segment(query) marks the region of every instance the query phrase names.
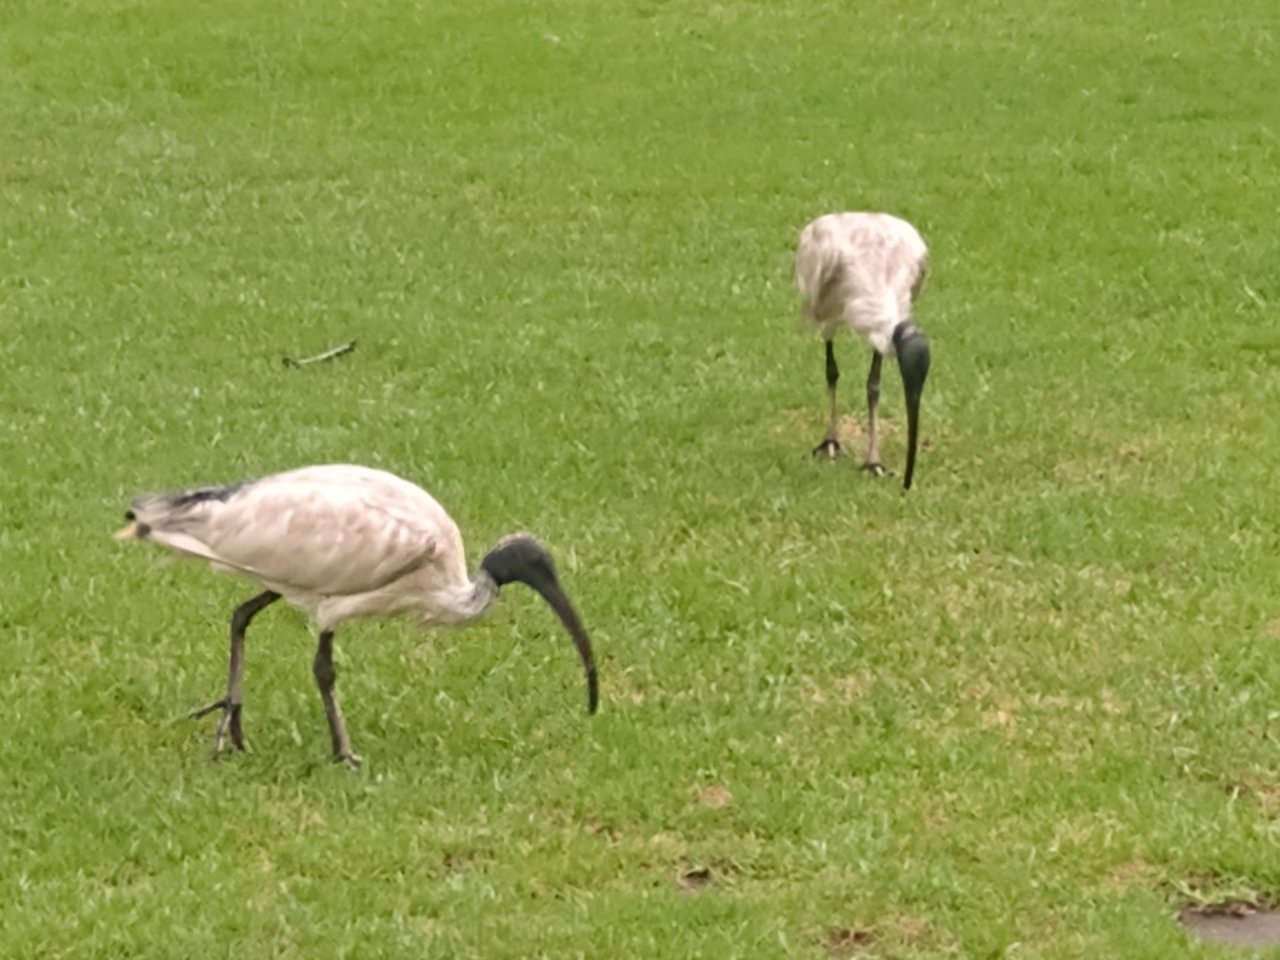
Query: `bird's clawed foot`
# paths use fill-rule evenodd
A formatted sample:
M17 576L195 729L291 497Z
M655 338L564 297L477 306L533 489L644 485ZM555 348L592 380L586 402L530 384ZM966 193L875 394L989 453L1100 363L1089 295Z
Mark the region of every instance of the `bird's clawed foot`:
M229 732L232 745L236 750L244 751L248 748L243 735L241 723L242 704L232 703L228 697L224 697L188 714L191 719L199 719L217 710L224 711L217 725L214 756L221 754L226 738Z
M344 763L353 771L358 771L363 763L362 758L358 755L352 752L335 753L333 760L336 763Z
M892 473L884 467L879 461L865 461L862 466L862 470L869 472L874 476L879 477L889 476Z
M838 440L832 436L825 439L812 450L812 456L816 458L824 456L829 460L835 460L841 451L841 446Z

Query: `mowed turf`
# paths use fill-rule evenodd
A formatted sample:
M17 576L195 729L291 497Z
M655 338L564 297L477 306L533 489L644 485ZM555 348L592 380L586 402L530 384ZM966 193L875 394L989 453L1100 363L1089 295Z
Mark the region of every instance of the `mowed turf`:
M1280 128L1274 89L1280 57L1272 0L1230 2L652 2L170 3L8 4L0 12L0 896L0 955L7 957L1152 957L1220 955L1186 940L1170 916L1187 899L1280 892L1280 597L1277 474ZM355 624L339 634L339 689L363 773L333 766L303 618L276 606L249 631L244 718L253 753L211 762L212 727L183 717L225 687L227 616L253 588L109 539L133 493L330 461L381 465L422 483L454 514L475 562L500 534L528 528L549 542L601 655L603 709L587 718L574 650L538 598L513 586L487 621L464 632L419 633L407 624ZM824 427L822 346L799 333L790 259L797 230L819 212L888 209L915 222L932 247L931 277L915 314L934 342L915 489L858 472L868 349L839 342L848 457L832 467L808 458ZM885 367L885 462L903 466L901 385ZM355 354L301 371L280 363L355 338Z

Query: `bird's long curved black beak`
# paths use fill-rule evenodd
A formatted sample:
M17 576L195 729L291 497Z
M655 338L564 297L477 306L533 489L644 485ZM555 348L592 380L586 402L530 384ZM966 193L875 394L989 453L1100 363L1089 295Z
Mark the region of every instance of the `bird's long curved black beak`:
M587 684L588 714L594 714L598 708L598 677L592 648L589 637L572 605L558 583L553 580L549 581L539 578L535 581L524 581L542 596L559 617L573 640L582 661Z
M929 340L923 331L913 323L908 321L900 324L894 330L895 351L903 383L908 423L908 446L906 466L904 476L904 489L910 489L912 482L917 454L920 400L930 367L931 359Z
M540 594L558 615L573 640L581 658L587 683L588 701L588 712L594 714L598 707L598 682L596 666L590 640L575 610L560 586L551 556L543 546L526 533L505 537L482 561L481 567L499 587L512 582L522 582Z

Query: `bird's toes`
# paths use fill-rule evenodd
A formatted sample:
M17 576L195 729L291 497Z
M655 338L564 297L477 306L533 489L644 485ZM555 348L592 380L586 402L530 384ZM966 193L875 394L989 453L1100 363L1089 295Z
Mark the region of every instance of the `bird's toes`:
M817 458L825 456L829 460L835 460L841 451L841 446L838 440L831 438L827 438L812 449L812 457Z
M334 761L338 763L344 763L350 769L354 771L358 771L363 763L362 759L358 754L352 753L335 754Z
M227 710L229 703L228 698L224 697L192 711L188 715L188 719L199 719L217 710Z
M877 477L882 477L890 475L890 472L879 462L868 461L863 464L862 469Z

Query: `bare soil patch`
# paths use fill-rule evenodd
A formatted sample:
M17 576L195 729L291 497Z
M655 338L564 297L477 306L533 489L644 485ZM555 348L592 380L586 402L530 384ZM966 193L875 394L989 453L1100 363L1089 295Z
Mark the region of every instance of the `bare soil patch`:
M1201 939L1212 943L1249 948L1265 948L1280 945L1280 910L1261 904L1238 900L1202 906L1184 908L1179 914L1179 923Z

